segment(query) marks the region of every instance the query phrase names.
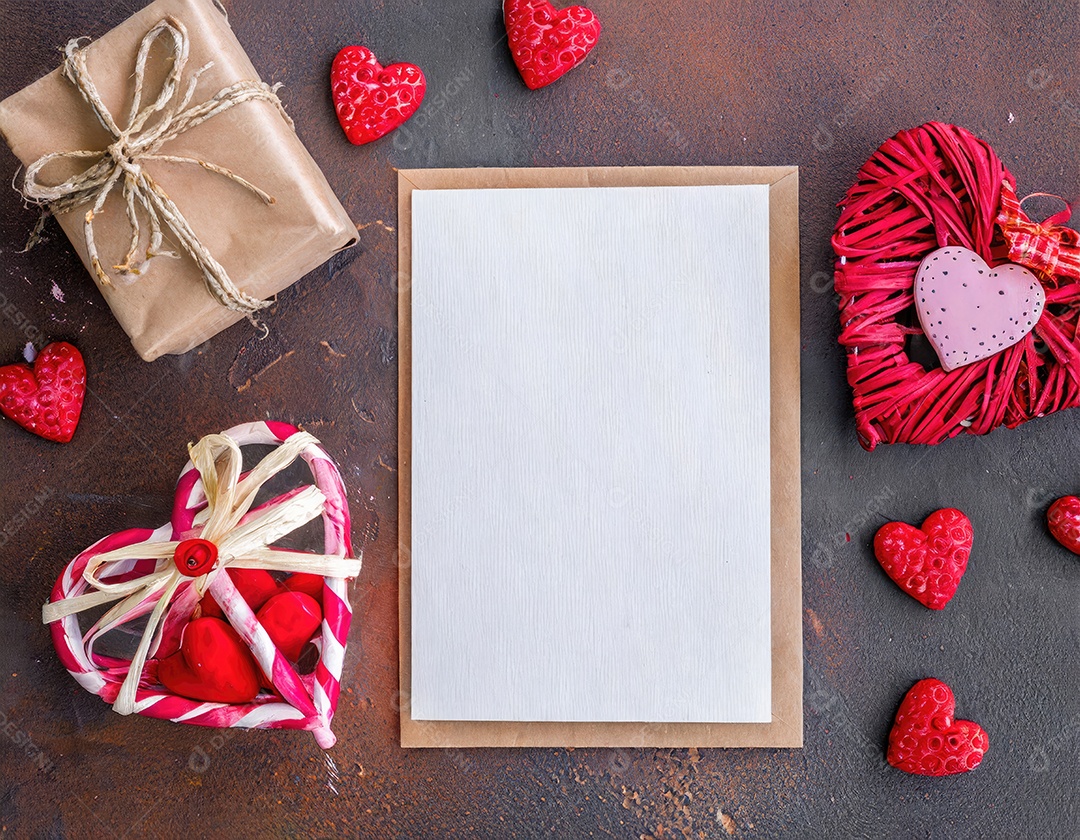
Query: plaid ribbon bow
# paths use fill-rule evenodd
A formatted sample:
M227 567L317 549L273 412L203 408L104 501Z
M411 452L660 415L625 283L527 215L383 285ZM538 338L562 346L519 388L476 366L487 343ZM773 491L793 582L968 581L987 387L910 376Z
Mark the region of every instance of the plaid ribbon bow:
M1002 181L1000 207L997 221L1009 246L1008 259L1012 262L1052 276L1065 276L1080 280L1080 233L1064 225L1072 214L1069 207L1039 223L1033 222L1024 212L1014 190L1007 181Z

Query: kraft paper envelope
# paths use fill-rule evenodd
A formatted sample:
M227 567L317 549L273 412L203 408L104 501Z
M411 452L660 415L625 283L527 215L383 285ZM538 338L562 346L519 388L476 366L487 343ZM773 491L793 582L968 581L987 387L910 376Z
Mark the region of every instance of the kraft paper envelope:
M630 168L413 170L399 172L399 317L401 362L399 386L400 482L399 486L400 564L399 622L401 711L401 743L407 747L525 746L726 747L797 747L802 745L801 552L800 526L798 173L795 167ZM619 710L597 722L572 715L517 721L502 711L498 720L446 718L445 708L469 708L430 697L432 650L424 647L424 692L416 694L419 720L414 717L413 621L420 617L425 639L432 638L431 615L413 616L412 560L413 533L429 533L431 522L413 521L413 289L412 285L413 201L415 190L463 190L613 187L690 187L716 185L763 185L767 192L769 392L766 403L770 430L767 453L762 451L766 498L771 498L771 511L761 519L771 538L771 553L761 558L769 563L766 611L772 660L766 662L766 712L724 719L762 722L708 723L709 717L665 717L666 723L619 717ZM469 500L448 499L445 513L435 513L443 522L462 513ZM542 709L552 705L518 697L505 708ZM471 453L463 453L457 470L476 468ZM688 683L708 676L688 668L682 676ZM430 495L420 494L421 509L432 510ZM466 570L471 559L464 551L458 566ZM662 605L670 614L679 610L678 603ZM568 628L569 634L595 625L582 621L582 628ZM738 348L748 356L764 348ZM538 236L543 232L524 230L521 236ZM521 662L511 664L510 670L530 667ZM596 253L597 260L615 257Z

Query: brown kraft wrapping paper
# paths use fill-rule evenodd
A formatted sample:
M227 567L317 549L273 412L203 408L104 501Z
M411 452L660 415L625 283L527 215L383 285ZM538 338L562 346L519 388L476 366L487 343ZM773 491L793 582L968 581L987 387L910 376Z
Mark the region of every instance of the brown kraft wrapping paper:
M801 747L803 743L800 396L800 344L798 168L790 166L762 167L619 167L403 170L398 173L399 321L399 681L400 735L402 747ZM434 721L413 719L410 708L411 672L411 532L412 401L411 364L412 193L416 190L520 188L723 185L727 184L765 184L769 186L770 296L771 591L772 673L772 721L768 723L723 723Z
M243 292L260 299L270 298L356 240L355 227L292 127L271 102L249 100L191 128L161 147L162 154L197 158L231 170L275 198L271 206L231 180L195 165L149 160L144 170L168 193L200 240ZM179 248L171 231L165 228L165 248L183 254L178 260L163 256L152 260L141 277L122 276L110 269L128 252L132 232L121 191L115 187L94 222L94 239L112 285L96 283L140 356L149 362L163 354L184 353L245 317L213 299L195 262ZM162 19L172 17L184 24L190 38L190 55L181 87L199 67L214 62L201 76L192 103L197 105L237 81L260 78L232 31L222 10L210 0L157 0L91 44L87 52L87 69L112 117L123 127L130 106L133 69L141 39ZM57 70L0 102L0 133L24 166L51 152L104 149L113 141L73 85ZM150 53L143 102L156 99L168 67L166 44L160 38ZM58 216L59 223L90 271L82 223L87 206ZM90 161L55 161L45 169L41 180L56 184L94 163ZM35 219L27 213L28 234Z

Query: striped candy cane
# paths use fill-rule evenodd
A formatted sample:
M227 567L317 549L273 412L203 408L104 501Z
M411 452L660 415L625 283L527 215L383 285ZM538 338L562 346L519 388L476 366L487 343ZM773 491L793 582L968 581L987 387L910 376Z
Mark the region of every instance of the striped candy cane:
M264 693L245 705L197 701L177 696L158 686L152 657L139 676L131 712L175 722L220 727L309 729L320 746L327 749L336 742L330 726L339 695L340 681L352 612L347 590L348 577L324 577L322 630L316 642L320 657L313 673L300 676L277 648L233 584L219 569L209 575L209 590L281 696ZM107 536L77 556L60 575L44 611L60 661L84 688L115 704L129 675L131 662L94 652L94 643L106 632L154 610L167 587L149 591L107 622L100 622L85 634L79 626L78 611L99 595L86 570L96 558L111 551L138 555L140 546L160 557L161 543L173 543L199 534L206 519L208 503L202 477L190 460L178 480L171 523L154 530L134 529ZM324 557L350 558L352 551L346 490L336 465L312 437L298 454L307 464L323 499L321 515L324 526ZM187 578L175 590L150 647L151 657L158 649L174 649L202 594ZM275 422L256 422L235 427L222 434L239 445L280 445L299 432L294 426ZM161 560L133 557L105 562L95 574L103 585L136 582L163 569ZM301 494L297 488L248 511L237 527ZM359 560L348 564L350 571L359 569Z

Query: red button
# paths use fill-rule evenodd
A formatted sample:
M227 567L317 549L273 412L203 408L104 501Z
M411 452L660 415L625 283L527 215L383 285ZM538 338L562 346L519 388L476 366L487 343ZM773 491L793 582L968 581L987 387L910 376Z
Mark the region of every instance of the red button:
M181 574L191 577L196 577L208 573L213 569L218 557L218 551L216 546L213 542L202 539L189 539L180 542L174 553L174 561Z

